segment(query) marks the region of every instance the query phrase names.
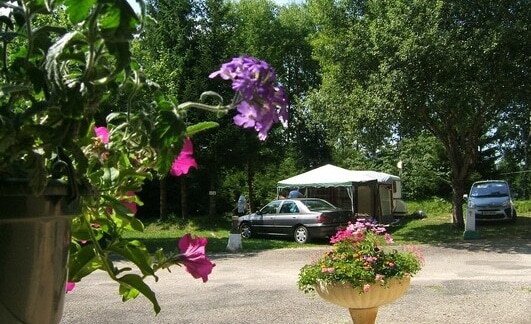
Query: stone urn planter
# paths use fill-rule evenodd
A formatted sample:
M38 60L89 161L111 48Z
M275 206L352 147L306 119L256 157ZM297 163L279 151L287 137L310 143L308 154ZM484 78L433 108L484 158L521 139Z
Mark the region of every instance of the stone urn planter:
M372 285L368 291L364 292L359 288L354 288L348 284L319 284L315 286L315 291L325 300L334 304L348 308L354 324L374 324L378 313L378 307L393 302L402 296L408 289L410 285L410 277L405 277L401 279L390 279L387 286Z
M79 199L72 199L68 185L59 181L50 181L48 186L40 196L33 195L26 181L0 181L0 324L39 323L55 324L60 322L63 310L66 282L72 218L80 213Z

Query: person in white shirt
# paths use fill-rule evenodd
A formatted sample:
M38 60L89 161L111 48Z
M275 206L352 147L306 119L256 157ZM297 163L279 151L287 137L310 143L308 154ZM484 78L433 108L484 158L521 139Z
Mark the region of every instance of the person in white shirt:
M238 216L241 216L245 214L247 208L247 204L245 196L244 197L243 193L239 193L239 198L238 196L236 211Z

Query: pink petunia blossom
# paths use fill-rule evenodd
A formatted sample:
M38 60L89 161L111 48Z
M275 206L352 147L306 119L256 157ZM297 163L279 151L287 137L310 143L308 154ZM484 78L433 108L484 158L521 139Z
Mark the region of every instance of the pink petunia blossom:
M363 291L365 292L369 291L371 287L370 284L365 284L363 287Z
M134 214L136 214L138 207L137 209L137 204L133 201L125 200L121 200L122 204L126 207ZM126 194L126 196L134 197L136 196L134 192L132 191L127 191Z
M179 248L181 253L180 257L180 261L185 267L187 272L189 272L195 279L202 278L203 282L208 282L208 276L212 271L215 264L210 261L205 255L205 247L208 239L199 237L192 238L192 236L188 233L179 240Z
M363 257L365 260L366 261L370 263L372 263L378 260L378 258L373 256L363 256Z
M109 142L109 132L107 128L105 127L94 127L94 132L95 130L96 137L100 138L103 144L108 144Z
M68 293L72 291L75 287L75 282L67 282L66 289L66 293Z
M197 164L193 156L193 146L190 138L186 138L184 142L183 147L178 157L174 161L171 167L170 173L175 176L180 176L188 173L190 168L193 167L197 169Z

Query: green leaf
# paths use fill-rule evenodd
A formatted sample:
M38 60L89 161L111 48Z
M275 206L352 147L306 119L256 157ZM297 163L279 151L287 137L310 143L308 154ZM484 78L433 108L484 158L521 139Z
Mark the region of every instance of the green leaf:
M101 19L100 18L99 24L102 29L113 29L117 28L120 24L120 9L114 6L109 8Z
M128 260L134 263L141 271L143 275L150 275L156 277L154 272L151 266L151 256L149 252L146 248L141 242L137 240L133 240L129 241L124 240L117 244L110 246L108 250L116 253L124 257Z
M197 133L205 130L215 128L220 126L217 122L208 121L206 122L201 122L187 127L186 132L186 136L187 136L191 137Z
M135 298L134 293L129 290L135 289L141 293L153 303L155 313L158 314L161 309L156 298L155 294L147 284L143 280L140 276L133 274L128 274L116 279L120 284L125 286L123 291L121 287L119 292L123 292L122 297L126 300L131 298ZM133 293L133 295L129 294Z
M128 286L124 285L120 285L119 288L119 293L122 297L122 301L128 301L128 300L136 298L140 293L138 290Z
M81 248L80 250L70 254L69 265L69 281L73 281L77 282L94 271L98 269L102 268L102 263L100 259L96 256L93 246L89 243Z
M78 23L86 19L89 15L91 7L96 3L96 0L66 0L65 3L66 7L66 11L69 17L70 21L74 24Z
M62 36L55 44L51 46L46 57L45 66L46 70L48 74L48 78L53 81L56 85L61 86L63 82L62 83L61 77L63 73L61 69L62 66L59 59L60 55L65 52L68 47L73 46L80 43L85 41L85 36L81 33L76 31L72 31Z
M104 174L102 178L103 181L109 185L113 184L119 176L120 175L120 171L114 168L105 168L104 170Z

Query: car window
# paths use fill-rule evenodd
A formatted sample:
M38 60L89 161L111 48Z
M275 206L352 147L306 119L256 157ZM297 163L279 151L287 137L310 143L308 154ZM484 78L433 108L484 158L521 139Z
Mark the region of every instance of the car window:
M287 201L283 203L281 209L280 208L280 213L299 213L299 209L296 204L296 203L291 201Z
M323 200L317 199L311 199L309 200L303 200L302 203L311 211L329 210L333 210L337 208L336 207L329 203Z
M278 201L274 201L263 207L260 211L261 214L276 214L277 212L278 207L280 206L280 202Z

